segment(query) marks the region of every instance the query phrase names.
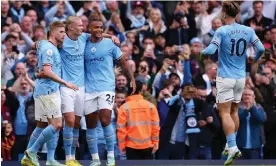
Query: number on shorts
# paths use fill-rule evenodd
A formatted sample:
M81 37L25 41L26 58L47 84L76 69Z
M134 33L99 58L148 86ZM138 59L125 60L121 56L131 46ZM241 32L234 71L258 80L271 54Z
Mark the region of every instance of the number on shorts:
M106 101L110 102L108 103L113 103L114 97L113 95L107 94L106 97L107 97Z

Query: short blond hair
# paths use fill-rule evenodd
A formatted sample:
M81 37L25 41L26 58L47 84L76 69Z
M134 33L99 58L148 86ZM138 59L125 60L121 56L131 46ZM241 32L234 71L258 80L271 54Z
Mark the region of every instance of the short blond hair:
M76 16L69 16L67 20L64 22L65 26L65 31L68 31L68 27L76 20L81 20L80 17Z
M59 21L54 21L56 22L51 23L49 27L49 30L47 34L47 38L49 38L51 33L56 29L60 27L65 27L64 23Z

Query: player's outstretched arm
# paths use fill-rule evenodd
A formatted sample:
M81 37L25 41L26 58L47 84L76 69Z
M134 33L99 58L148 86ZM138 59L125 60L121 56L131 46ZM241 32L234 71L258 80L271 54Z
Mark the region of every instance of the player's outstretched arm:
M31 49L36 50L38 47L38 43L40 42L37 41L35 42L33 42L31 46Z
M219 47L215 44L212 43L200 53L204 54L202 55L213 55L216 51L218 48Z
M213 55L216 51L220 45L222 39L223 33L223 27L219 27L221 28L217 29L209 46L202 51L201 53L204 55Z
M122 68L127 75L129 79L131 79L130 85L133 89L133 93L134 93L136 89L136 85L133 73L127 62L126 58L125 58L123 54L122 56L119 60L119 62Z
M40 75L40 77L44 78L48 78L54 81L64 85L69 88L74 90L78 90L78 87L77 86L72 84L68 82L67 82L56 75L52 70L52 69L51 65L44 65L41 72L39 73Z
M115 36L104 33L103 34L102 33L103 37L111 39L115 45L119 46L120 44L120 40Z

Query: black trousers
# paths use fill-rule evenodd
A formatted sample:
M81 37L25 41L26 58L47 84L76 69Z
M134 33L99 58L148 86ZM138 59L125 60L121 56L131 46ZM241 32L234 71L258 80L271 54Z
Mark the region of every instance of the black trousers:
M127 147L126 148L126 154L127 160L138 160L153 159L152 150L152 148L140 149L135 149Z

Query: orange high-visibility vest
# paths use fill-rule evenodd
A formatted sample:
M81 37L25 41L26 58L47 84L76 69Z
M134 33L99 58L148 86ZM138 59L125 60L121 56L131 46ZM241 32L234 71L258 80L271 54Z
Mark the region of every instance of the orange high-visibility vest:
M159 141L159 134L160 130L159 121L159 117L158 112L155 106L151 103L143 99L142 95L134 95L127 97L126 102L119 108L117 122L117 134L120 151L124 151L127 146L134 149L144 149L152 147L155 145L158 147Z

